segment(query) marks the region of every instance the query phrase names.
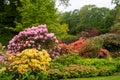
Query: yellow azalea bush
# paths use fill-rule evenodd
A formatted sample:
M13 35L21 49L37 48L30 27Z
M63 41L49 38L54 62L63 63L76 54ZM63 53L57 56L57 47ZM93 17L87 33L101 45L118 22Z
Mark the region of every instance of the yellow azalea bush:
M21 52L22 53L14 54L7 54L6 61L5 59L5 64L7 64L9 72L10 71L16 71L21 74L24 74L25 72L32 71L37 71L35 70L40 71L46 71L47 66L51 65L50 64L49 62L51 61L50 55L48 54L46 50L39 51L33 48L34 49L26 49Z
M6 67L2 67L0 70L0 73L5 71L6 69Z

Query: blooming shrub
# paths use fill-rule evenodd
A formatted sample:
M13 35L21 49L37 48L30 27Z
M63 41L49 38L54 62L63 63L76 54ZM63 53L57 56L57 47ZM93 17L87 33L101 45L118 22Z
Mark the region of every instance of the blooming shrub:
M94 58L97 57L105 57L107 54L107 57L110 56L109 51L105 49L101 48L103 47L103 39L102 39L99 37L92 37L94 38L87 39L86 42L81 48L79 52L79 56L80 55L84 57Z
M49 53L53 53L51 55L52 58L58 58L61 54L61 48L58 46L56 46L52 49L48 50Z
M58 42L57 38L54 36L54 33L49 33L46 27L46 25L39 25L38 27L34 27L25 29L25 30L20 32L18 35L14 36L10 42L9 41L8 49L8 53L18 53L24 50L24 49L33 48L37 48L35 49L40 50L44 49L48 51L51 49L55 48L55 44L59 43ZM57 51L53 51L52 53L51 51L51 54L55 52Z
M69 52L78 53L79 53L79 52L81 48L86 42L86 40L85 39L81 37L80 39L68 45Z
M37 71L46 71L47 66L51 65L49 63L51 60L50 56L47 52L47 51L44 50L40 51L37 50L33 48L34 49L26 49L21 52L22 53L14 54L8 54L6 57L5 63L8 68L9 71L16 71L21 74L24 74L25 72L32 71L32 72Z
M79 53L80 50L83 45L85 44L86 40L85 39L81 37L82 38L78 38L80 39L76 41L69 44L64 44L66 43L59 42L58 46L61 48L61 54L66 53Z

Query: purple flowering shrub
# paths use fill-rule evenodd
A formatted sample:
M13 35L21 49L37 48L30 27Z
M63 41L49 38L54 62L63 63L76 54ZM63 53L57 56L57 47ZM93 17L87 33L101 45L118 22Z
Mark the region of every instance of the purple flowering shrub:
M32 48L36 48L38 50L46 49L51 55L53 57L55 57L59 55L60 53L60 48L56 47L58 43L58 41L54 34L55 33L49 33L46 27L46 25L40 25L36 27L33 26L32 28L28 28L23 31L22 31L17 35L13 37L11 41L9 41L8 49L7 53L14 53L12 54L18 53L24 50L25 49Z

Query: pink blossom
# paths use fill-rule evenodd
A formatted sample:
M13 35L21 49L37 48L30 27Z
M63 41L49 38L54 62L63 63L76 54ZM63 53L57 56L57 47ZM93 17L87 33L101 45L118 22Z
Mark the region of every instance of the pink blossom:
M32 46L30 45L32 44L28 44L28 47Z
M50 33L46 35L48 36L46 37L50 37L50 38L54 36L54 33Z
M43 35L40 35L39 38L43 38Z
M58 43L59 42L56 38L55 42Z

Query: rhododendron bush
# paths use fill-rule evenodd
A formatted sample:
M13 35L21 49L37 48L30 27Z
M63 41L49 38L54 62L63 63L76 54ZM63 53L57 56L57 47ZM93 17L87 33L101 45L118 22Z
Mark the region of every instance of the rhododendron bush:
M6 53L14 53L12 54L18 53L24 50L24 49L33 48L37 48L35 49L40 50L44 49L51 53L52 55L52 53L56 54L51 56L53 57L58 56L60 52L60 48L58 47L56 47L56 46L58 42L58 41L55 35L53 34L55 33L49 33L46 27L46 25L40 25L36 27L33 26L32 28L28 28L23 31L19 32L19 34L13 37L11 41L9 43L8 48L8 52Z

